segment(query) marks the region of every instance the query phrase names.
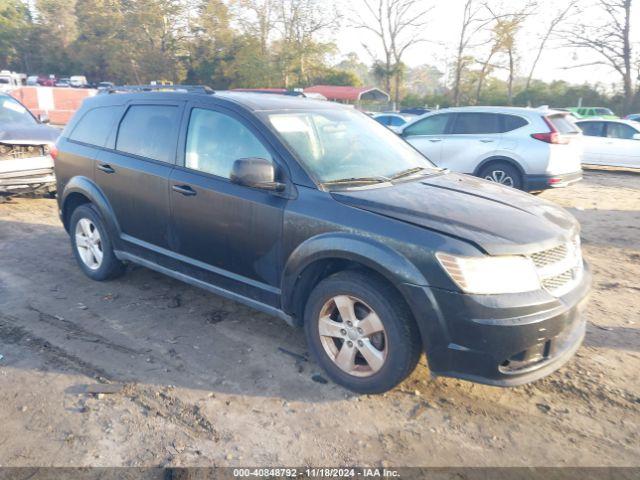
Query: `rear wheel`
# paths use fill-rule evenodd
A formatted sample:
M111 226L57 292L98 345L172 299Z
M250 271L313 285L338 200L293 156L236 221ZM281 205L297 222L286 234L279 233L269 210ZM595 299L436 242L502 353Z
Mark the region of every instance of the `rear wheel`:
M518 189L522 189L523 184L521 175L517 168L505 162L493 162L483 168L478 175L482 178L500 184Z
M85 204L76 208L71 215L70 228L71 241L75 258L85 274L94 280L101 281L111 279L121 275L125 270L125 265L115 257L111 242L99 213L93 205Z
M355 271L344 271L331 276L319 283L310 295L305 312L305 331L310 350L315 358L331 379L342 386L359 393L380 393L395 387L413 371L421 353L421 344L418 329L405 302L393 288L380 278Z

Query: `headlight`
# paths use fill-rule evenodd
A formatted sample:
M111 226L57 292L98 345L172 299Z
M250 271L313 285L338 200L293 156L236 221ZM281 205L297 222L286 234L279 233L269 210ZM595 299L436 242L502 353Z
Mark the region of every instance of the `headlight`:
M439 252L435 255L445 270L457 285L466 293L481 294L494 294L527 292L541 289L541 284L534 263L530 259L523 256L467 257L457 256Z

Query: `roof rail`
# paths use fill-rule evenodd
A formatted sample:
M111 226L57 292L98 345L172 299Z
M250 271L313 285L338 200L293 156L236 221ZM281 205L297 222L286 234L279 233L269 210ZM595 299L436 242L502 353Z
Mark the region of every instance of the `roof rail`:
M125 85L123 86L116 86L105 89L99 92L108 94L117 93L145 92L162 91L172 91L186 93L192 93L215 94L214 90L207 86L201 85Z

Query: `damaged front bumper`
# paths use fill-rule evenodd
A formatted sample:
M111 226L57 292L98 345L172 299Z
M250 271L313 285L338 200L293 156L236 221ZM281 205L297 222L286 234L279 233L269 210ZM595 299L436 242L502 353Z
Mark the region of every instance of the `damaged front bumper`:
M52 158L48 155L29 158L23 158L4 160L0 158L0 194L11 194L28 193L38 191L51 191L55 190L55 183L54 166Z
M584 270L579 281L572 290L561 297L556 298L543 291L513 294L491 295L476 295L464 294L433 288L404 285L404 290L416 318L432 320L422 324L421 330L431 371L434 375L454 377L496 386L516 386L539 379L558 369L572 357L583 341L586 325L584 311L591 282L591 274L588 265L584 264Z

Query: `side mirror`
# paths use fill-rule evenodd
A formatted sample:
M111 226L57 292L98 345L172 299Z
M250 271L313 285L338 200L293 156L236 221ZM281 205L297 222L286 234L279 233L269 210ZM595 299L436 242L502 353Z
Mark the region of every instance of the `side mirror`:
M261 158L243 158L235 161L232 168L230 178L231 182L248 187L280 192L285 189L285 184L275 181L275 168L273 162L269 160Z
M42 113L38 115L38 119L39 123L44 124L48 124L50 121L48 114L44 113Z

